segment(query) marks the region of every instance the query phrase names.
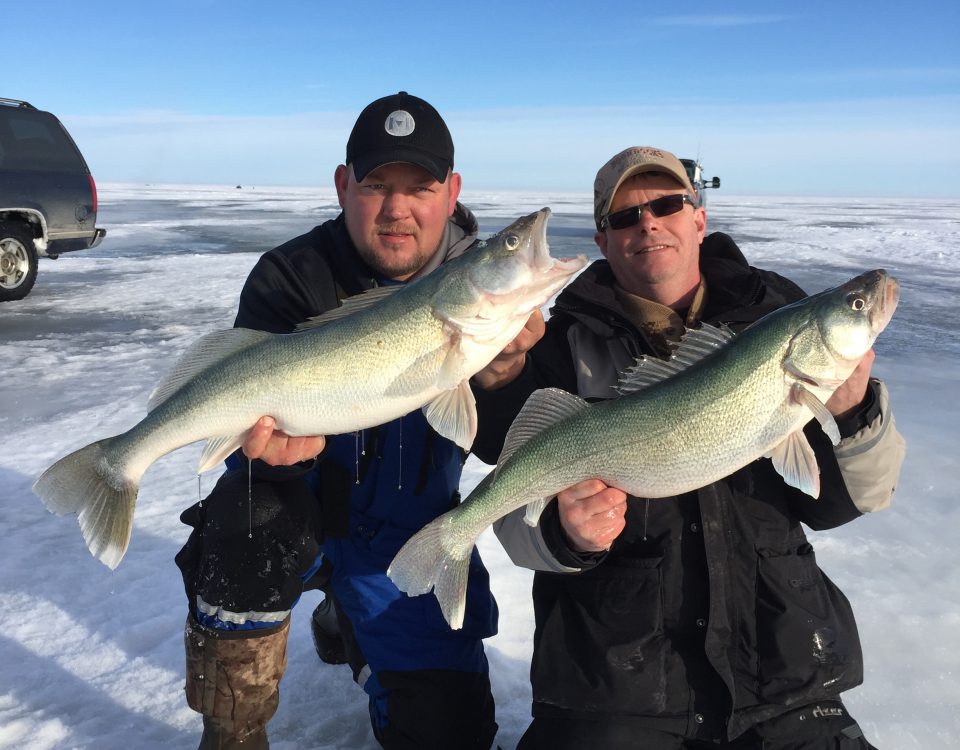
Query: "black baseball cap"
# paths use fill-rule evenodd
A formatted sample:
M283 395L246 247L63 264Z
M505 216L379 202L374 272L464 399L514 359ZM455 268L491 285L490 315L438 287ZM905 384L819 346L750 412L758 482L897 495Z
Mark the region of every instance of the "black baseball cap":
M356 181L363 180L369 172L388 163L403 162L421 166L440 182L445 182L448 172L453 168L454 148L451 136L445 122L433 106L424 100L402 91L396 94L381 98L368 105L359 115L348 140L346 150L346 164L352 165Z

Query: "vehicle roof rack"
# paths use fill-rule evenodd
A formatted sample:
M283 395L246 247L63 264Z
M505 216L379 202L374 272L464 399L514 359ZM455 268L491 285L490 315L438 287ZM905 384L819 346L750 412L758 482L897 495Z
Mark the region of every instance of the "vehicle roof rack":
M21 108L32 109L37 109L35 107L26 101L0 97L0 104L11 106L16 106Z

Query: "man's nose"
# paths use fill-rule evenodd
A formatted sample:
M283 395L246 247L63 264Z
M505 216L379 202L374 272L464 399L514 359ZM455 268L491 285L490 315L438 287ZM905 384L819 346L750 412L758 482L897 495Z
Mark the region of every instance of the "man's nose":
M386 194L380 211L386 216L392 219L398 219L409 215L409 210L410 202L408 196L401 192L397 191L391 191Z
M645 205L641 208L638 226L645 231L651 231L659 226L660 219L650 210L649 206Z

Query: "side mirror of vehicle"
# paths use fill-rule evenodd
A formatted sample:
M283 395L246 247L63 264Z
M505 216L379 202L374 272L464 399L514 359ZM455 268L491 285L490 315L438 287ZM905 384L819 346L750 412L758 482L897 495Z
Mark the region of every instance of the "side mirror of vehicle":
M720 186L720 178L716 176L715 175L712 179L711 183L711 187L717 190Z

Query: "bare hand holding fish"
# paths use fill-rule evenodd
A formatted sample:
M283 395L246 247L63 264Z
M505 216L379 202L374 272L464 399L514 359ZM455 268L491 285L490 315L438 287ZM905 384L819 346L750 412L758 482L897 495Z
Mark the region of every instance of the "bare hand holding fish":
M276 428L276 420L269 416L263 416L248 431L241 446L243 452L250 460L260 460L272 466L287 466L316 458L324 449L326 441L324 436L291 436Z
M625 527L625 520L627 495L622 490L607 485L598 479L587 479L559 492L557 496L558 513L561 526L571 547L578 552L598 552L608 550L615 539Z

